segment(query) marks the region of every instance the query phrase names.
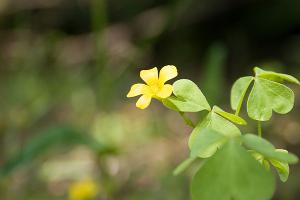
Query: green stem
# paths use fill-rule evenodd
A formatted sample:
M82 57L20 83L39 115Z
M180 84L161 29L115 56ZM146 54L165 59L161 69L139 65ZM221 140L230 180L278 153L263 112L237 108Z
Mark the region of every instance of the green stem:
M261 121L258 121L258 133L259 137L262 137L262 130Z
M195 127L195 125L190 118L187 117L184 113L185 112L179 112L179 113L184 120L186 124L193 128Z
M105 41L104 35L104 31L106 26L107 17L106 12L106 0L94 0L91 2L92 22L92 27L94 34L95 49L96 61L97 67L98 67L100 71L104 71L106 67L106 55L104 43Z

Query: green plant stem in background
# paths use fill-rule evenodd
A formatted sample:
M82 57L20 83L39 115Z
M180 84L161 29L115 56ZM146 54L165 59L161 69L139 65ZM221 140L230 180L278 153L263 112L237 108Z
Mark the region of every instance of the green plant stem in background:
M180 115L184 120L187 125L193 128L195 128L195 125L190 118L187 117L184 112L179 112Z
M106 0L91 0L91 24L93 32L93 37L95 52L94 56L95 62L93 69L92 79L93 83L96 87L95 90L99 92L97 92L97 100L99 104L102 109L107 109L111 103L111 99L112 91L111 86L115 77L113 77L109 74L107 60L108 60L107 55L105 44L105 30L107 26L107 4ZM105 85L106 87L102 87Z
M258 121L258 133L259 137L262 137L262 130L261 121Z
M95 35L94 34L95 39L96 57L95 56L97 66L102 72L105 68L106 64L106 54L104 46L104 30L106 26L107 17L106 16L106 4L105 0L93 0L91 3L91 8L92 14L91 18L92 22L92 28Z

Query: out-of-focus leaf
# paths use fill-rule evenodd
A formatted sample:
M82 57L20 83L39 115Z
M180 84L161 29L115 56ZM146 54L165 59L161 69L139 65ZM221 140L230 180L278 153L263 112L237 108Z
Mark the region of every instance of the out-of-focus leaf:
M247 123L244 119L238 116L227 112L223 110L217 106L214 106L213 109L214 112L231 121L232 122L233 122L240 125L246 125Z
M32 138L25 146L19 154L12 158L7 161L0 169L0 176L8 175L11 171L20 166L28 163L35 159L40 155L44 153L49 149L54 147L78 144L82 144L87 146L93 150L97 153L102 154L112 152L113 148L105 146L99 143L92 139L89 135L85 134L85 135L80 132L69 127L54 127L43 131L39 132L39 134Z
M191 147L191 151L190 156L191 157L193 158L198 156L202 158L206 158L211 156L220 148L225 144L228 139L224 135L213 130L208 128L205 129L204 129L195 137L195 141L193 143Z
M272 197L275 187L275 183L274 178L271 172L264 169L237 141L231 140L213 156L209 158L206 163L202 166L194 177L192 181L191 191L193 200L228 200L233 199L254 200L264 200L269 199Z
M298 159L296 155L289 153L284 152L276 151L275 147L268 141L264 139L253 134L247 134L243 135L243 141L245 146L250 149L262 154L262 155L268 159L272 159L277 160L281 162L285 162L287 163L294 164L298 162Z
M196 158L192 158L190 157L188 158L182 162L177 166L173 172L173 176L174 175L176 176L180 174L187 169Z

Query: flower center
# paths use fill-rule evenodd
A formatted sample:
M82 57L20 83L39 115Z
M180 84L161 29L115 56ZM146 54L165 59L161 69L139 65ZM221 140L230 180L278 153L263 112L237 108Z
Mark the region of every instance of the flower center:
M150 85L150 88L153 94L156 94L161 90L162 86L161 84L157 83L156 84Z

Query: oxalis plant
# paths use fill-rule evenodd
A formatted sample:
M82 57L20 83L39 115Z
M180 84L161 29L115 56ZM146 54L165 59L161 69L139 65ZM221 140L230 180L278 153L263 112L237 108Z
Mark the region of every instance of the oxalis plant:
M186 124L193 128L188 141L190 156L173 171L176 176L187 168L197 159L202 159L201 165L191 181L191 200L266 200L271 198L275 189L275 179L273 171L277 171L281 181L287 181L289 174L289 164L294 164L298 162L298 157L284 149L277 149L267 140L263 138L262 123L271 119L273 112L280 114L285 114L291 111L294 105L294 92L284 83L300 84L296 78L290 75L263 70L257 67L254 68L254 76L248 76L240 78L234 83L231 92L231 107L235 112L234 114L226 111L217 106L211 106L199 88L193 81L186 79L177 80L173 85L165 83L177 76L177 70L175 66L169 65L163 67L159 73L156 67L149 70L142 70L139 75L146 84L134 84L127 95L127 97L142 95L137 101L136 106L141 109L148 107L152 98L159 100L166 107L179 113L183 118ZM244 101L247 105L246 109L249 119L257 121L257 133L241 133L239 126L244 126L248 123L239 115ZM205 112L205 117L194 124L184 113L189 112Z

